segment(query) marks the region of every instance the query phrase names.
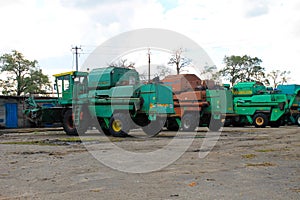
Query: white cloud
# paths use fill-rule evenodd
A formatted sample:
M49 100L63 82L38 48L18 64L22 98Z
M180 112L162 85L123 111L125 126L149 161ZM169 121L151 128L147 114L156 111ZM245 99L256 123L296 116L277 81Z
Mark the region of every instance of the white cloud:
M217 0L206 1L200 0L180 0L176 1L164 0L139 0L121 1L115 0L111 1L77 0L72 1L60 0L15 0L0 4L0 20L2 28L0 33L1 53L14 49L21 50L28 58L40 60L41 67L45 66L45 70L49 70L49 63L54 66L51 72L55 70L63 70L68 67L61 64L72 63L71 61L55 63L55 59L71 59L71 45L90 45L95 46L100 44L105 40L122 32L138 28L163 28L173 30L183 34L195 41L207 51L218 67L222 67L222 60L225 55L241 55L246 54L259 57L263 60L263 66L270 70L274 68L279 69L284 68L290 70L294 74L299 74L299 62L297 58L300 54L300 3L296 0L283 1L279 0ZM87 52L87 47L83 47L84 52ZM294 83L297 77L295 75Z

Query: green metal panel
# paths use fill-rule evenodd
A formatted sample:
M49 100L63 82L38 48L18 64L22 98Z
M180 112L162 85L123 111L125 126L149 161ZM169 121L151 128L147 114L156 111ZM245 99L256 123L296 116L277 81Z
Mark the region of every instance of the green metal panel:
M206 92L206 96L207 100L210 104L210 106L205 110L208 110L213 113L230 114L231 114L234 112L233 107L233 99L231 91L227 90L207 90Z
M90 88L107 89L115 86L126 85L135 85L139 83L139 77L137 71L132 69L127 68L113 67L109 67L105 68L101 68L93 69L90 73L88 77L89 79L88 87Z
M140 94L141 96L144 101L141 110L143 112L149 113L164 114L171 114L175 113L174 108L173 100L173 96L171 88L167 86L158 84L146 84L141 86L140 90Z
M250 96L258 94L263 94L267 92L267 90L265 86L259 83L255 82L240 82L233 86L232 91L233 89L233 95L236 96Z

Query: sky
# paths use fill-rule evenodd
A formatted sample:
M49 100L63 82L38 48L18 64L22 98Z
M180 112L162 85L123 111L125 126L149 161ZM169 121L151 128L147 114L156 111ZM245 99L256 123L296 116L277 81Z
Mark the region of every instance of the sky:
M14 49L22 52L27 59L37 60L43 72L50 75L74 69L74 56L71 49L77 45L81 47L79 60L80 66L89 54L99 45L118 34L137 29L146 28L162 28L177 32L191 39L201 46L208 54L218 69L224 68L223 57L233 55L247 55L262 59L262 65L268 72L272 70L286 70L291 71L291 78L290 83L300 83L298 76L300 72L300 0L294 0L9 0L0 0L0 21L1 25L0 38L0 54L7 53Z

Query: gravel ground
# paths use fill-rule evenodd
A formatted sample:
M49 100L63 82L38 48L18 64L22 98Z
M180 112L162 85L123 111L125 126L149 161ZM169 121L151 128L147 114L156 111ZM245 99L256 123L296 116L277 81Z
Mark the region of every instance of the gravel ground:
M164 131L154 138L142 137L139 129L131 133L136 137L118 138L108 138L93 131L81 137L74 137L66 136L60 128L52 129L34 129L0 130L0 199L123 199L236 199L300 199L300 128L293 126L288 127L257 129L252 127L242 128L224 128L219 138L213 138L210 133L206 134L206 129L199 129L195 137L190 133L184 133L180 136L174 137L177 133ZM172 144L174 140L178 144L172 146L175 155L186 140L193 138L192 142L183 155L167 166L155 171L144 173L129 173L113 169L99 161L91 151L95 150L102 155L120 156L114 162L125 169L140 169L146 165L155 164L159 165L163 160L150 160L142 163L137 160L133 160L134 166L130 166L122 160L122 156L112 151L110 144L113 144L119 148L134 153L150 153ZM210 137L214 139L216 143L212 150L201 148L205 139ZM199 153L209 153L205 158L199 158ZM161 155L163 159L168 159L168 157Z

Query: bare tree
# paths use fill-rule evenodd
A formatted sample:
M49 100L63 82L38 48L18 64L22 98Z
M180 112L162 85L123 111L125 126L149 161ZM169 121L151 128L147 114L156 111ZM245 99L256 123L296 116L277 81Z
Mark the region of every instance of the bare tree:
M287 76L290 74L290 71L282 71L278 70L275 70L271 71L271 72L267 74L267 83L268 83L274 87L275 88L277 88L278 85L281 84L287 83L290 78L290 77Z
M180 49L176 50L172 56L171 57L168 63L168 65L169 65L173 66L175 63L176 69L177 74L179 74L182 68L187 66L193 61L190 59L182 56L183 51L181 47Z
M164 65L158 65L156 68L156 73L153 75L156 77L164 78L166 76L171 74L172 72L172 70Z
M109 63L109 66L117 67L130 68L134 68L135 63L133 62L128 62L130 63L126 62L129 60L125 59L119 59L118 61L114 62L113 61L110 65Z

